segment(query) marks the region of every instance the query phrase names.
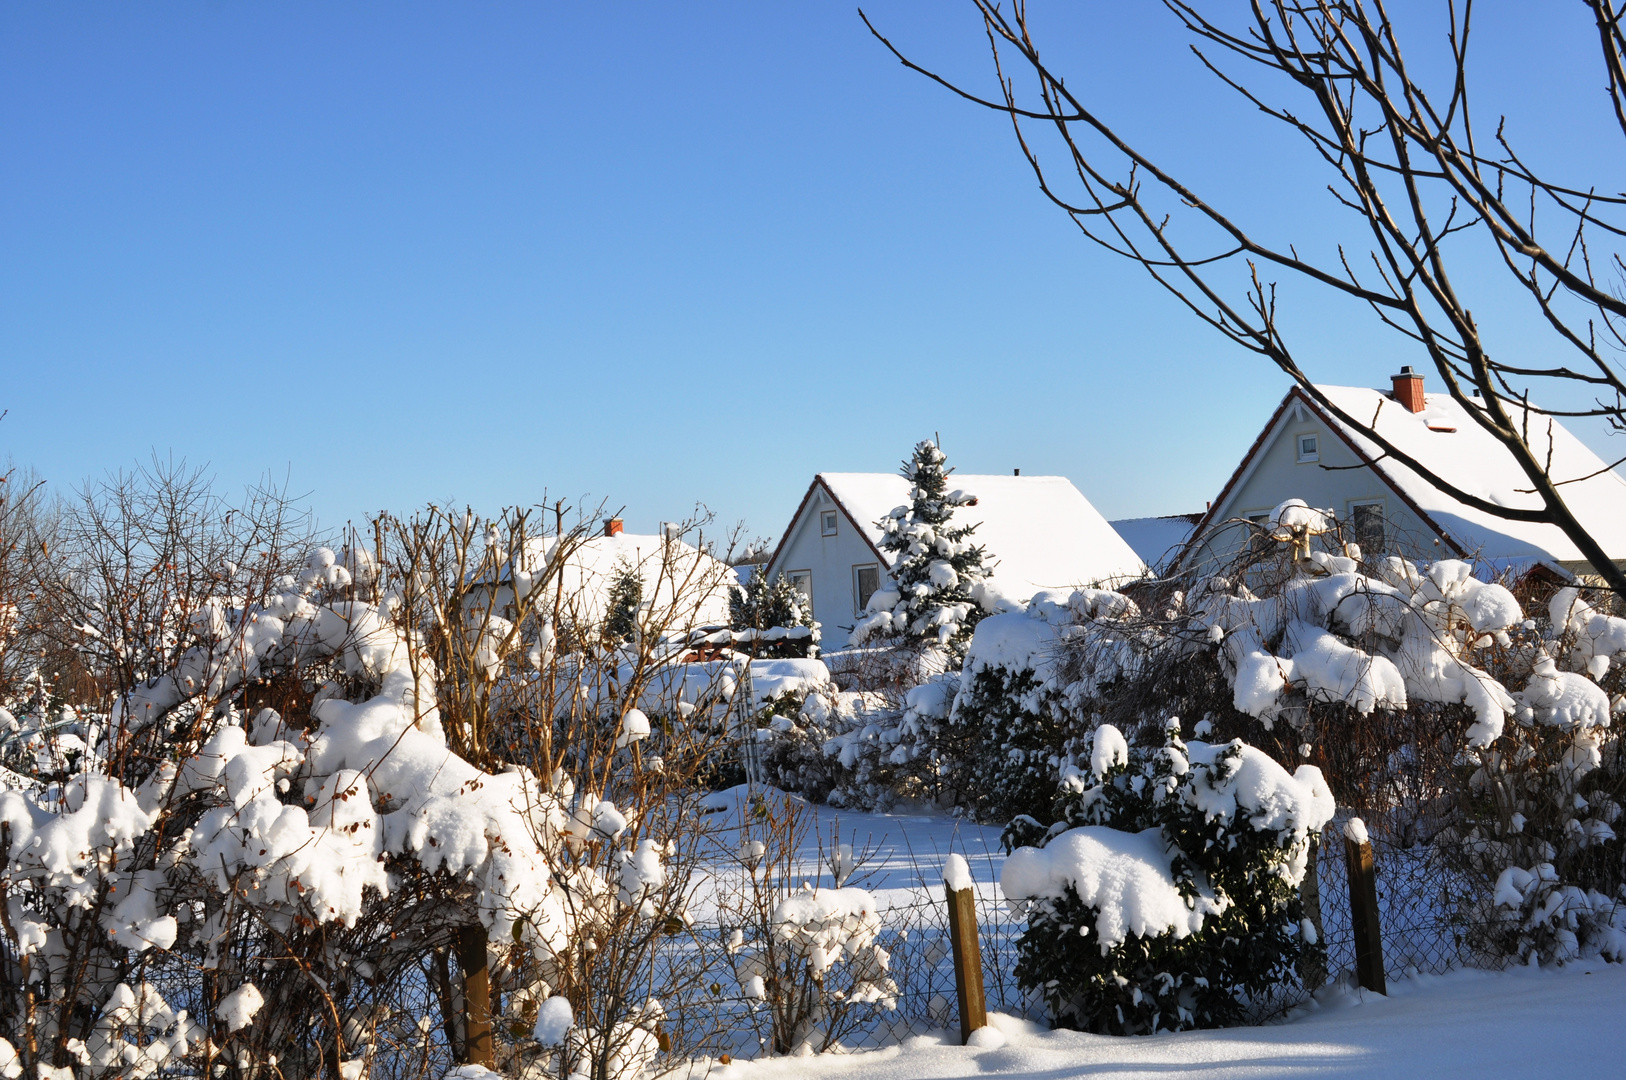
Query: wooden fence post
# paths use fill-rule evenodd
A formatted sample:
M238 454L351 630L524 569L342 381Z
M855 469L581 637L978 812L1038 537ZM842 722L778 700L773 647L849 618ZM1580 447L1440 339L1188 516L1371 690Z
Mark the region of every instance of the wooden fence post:
M1345 826L1344 833L1350 895L1351 918L1356 957L1356 974L1359 986L1386 995L1386 987L1373 853L1365 825L1359 818L1352 818Z
M1306 872L1299 891L1306 917L1313 928L1318 941L1325 941L1319 882L1319 858L1321 846L1317 839L1309 842ZM1324 954L1313 954L1307 950L1299 964L1298 969L1304 988L1312 992L1321 988L1326 983L1326 972Z
M969 869L963 858L957 854L951 854L944 868L945 887L963 1046L969 1042L972 1032L987 1025L986 1006L974 898Z
M464 1063L482 1065L490 1069L494 1064L489 976L487 953L488 934L484 925L477 921L458 928L457 952L464 993Z

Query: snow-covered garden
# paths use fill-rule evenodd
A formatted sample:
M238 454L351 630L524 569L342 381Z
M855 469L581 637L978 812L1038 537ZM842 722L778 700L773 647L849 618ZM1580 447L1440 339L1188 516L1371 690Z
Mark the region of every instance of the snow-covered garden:
M113 1077L579 1077L618 1080L676 1072L748 1076L861 1069L896 1076L1205 1070L1260 1077L1312 1068L1348 1076L1506 1066L1533 1075L1563 1050L1601 1067L1618 1057L1626 876L1618 825L1626 768L1610 720L1625 707L1626 624L1597 596L1460 562L1364 554L1330 512L1284 502L1219 570L1006 597L987 573L998 560L954 514L976 494L955 489L939 447L923 441L906 464L912 499L881 522L893 575L870 599L847 650L821 657L818 630L789 581L739 576L698 520L640 539L563 508L481 514L437 509L314 537L274 492L228 504L183 474L137 475L46 512L38 498L4 502L0 579L0 1076ZM1357 986L1344 836L1374 850L1389 1001ZM989 1024L963 1046L944 878L974 896Z

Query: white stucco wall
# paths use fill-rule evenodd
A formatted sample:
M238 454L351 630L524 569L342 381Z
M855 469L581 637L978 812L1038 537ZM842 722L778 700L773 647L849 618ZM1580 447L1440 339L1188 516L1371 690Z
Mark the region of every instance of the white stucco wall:
M886 565L867 544L856 526L822 488L818 487L795 522L767 572L773 575L810 571L814 617L821 625L821 649L826 652L844 648L857 617L855 567L876 565L884 578ZM837 511L837 528L834 536L823 536L820 523L821 513L828 510Z

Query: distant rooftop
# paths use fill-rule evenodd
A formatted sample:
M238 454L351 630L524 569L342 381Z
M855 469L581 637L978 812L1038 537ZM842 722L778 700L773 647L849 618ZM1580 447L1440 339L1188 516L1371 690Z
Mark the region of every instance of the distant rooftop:
M1155 573L1162 573L1173 562L1203 516L1202 512L1114 520L1108 523Z
M990 579L1005 595L1024 600L1042 589L1068 588L1093 582L1137 578L1145 574L1145 561L1122 539L1068 478L1057 476L972 475L953 473L948 477L948 490L959 489L977 498L977 505L957 508L954 521L979 524L973 539L985 547L995 567ZM900 475L889 473L821 473L818 477L864 531L871 544L878 548L882 534L874 523L909 501L910 483Z

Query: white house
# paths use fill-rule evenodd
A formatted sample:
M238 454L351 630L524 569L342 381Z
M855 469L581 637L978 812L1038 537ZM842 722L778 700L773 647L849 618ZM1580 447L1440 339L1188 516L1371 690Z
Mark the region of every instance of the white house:
M1025 600L1039 590L1137 578L1146 574L1146 565L1067 478L1055 476L954 475L950 484L976 497L976 504L956 509L954 521L978 524L974 539L985 547L993 570L989 581L1005 595ZM814 616L821 624L824 651L844 648L852 625L891 566L891 559L879 546L882 535L875 523L909 500L910 481L891 473L820 473L814 478L764 572L789 576L810 599Z
M605 618L615 577L622 567L635 571L641 581L643 619L672 633L709 625L726 625L729 620L729 590L739 582L735 570L709 554L683 541L678 535L650 535L625 533L620 517L606 520L600 533L581 539L554 574L547 603L550 610L556 602L565 622L592 626ZM524 556L515 561L539 577L542 567L556 559L557 536L530 537ZM510 566L503 567L495 609L500 613L512 602Z
M1459 557L1515 572L1542 563L1569 573L1583 573L1588 567L1577 548L1555 525L1505 520L1469 506L1442 492L1343 423L1296 386L1288 392L1200 523L1177 563L1182 569L1221 565L1247 540L1248 530L1225 524L1240 519L1263 521L1274 507L1295 496L1351 522L1363 552L1401 550L1424 556ZM1501 506L1539 508L1540 503L1511 455L1448 394L1424 393L1423 378L1408 367L1394 377L1391 390L1333 386L1317 387L1351 417L1373 418L1375 429L1392 444L1453 485ZM1561 482L1566 503L1613 560L1626 559L1626 482L1561 425L1533 417L1529 439L1536 454L1551 461L1550 474Z

